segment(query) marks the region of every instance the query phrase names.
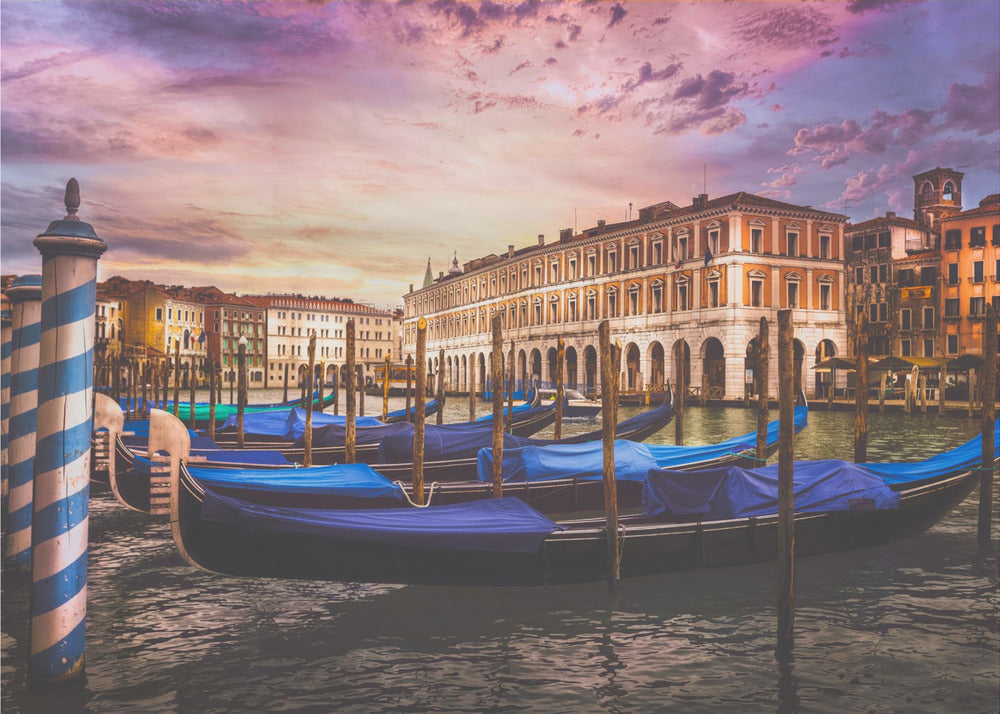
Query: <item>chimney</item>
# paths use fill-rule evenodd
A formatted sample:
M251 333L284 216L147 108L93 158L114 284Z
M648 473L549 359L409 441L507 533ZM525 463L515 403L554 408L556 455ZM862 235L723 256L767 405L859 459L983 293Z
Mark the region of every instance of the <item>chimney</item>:
M572 239L573 232L573 228L566 228L561 230L560 231L560 242L566 242Z
M513 244L509 244L508 247L508 257L513 257L515 252L515 247Z
M888 219L892 219L896 218L896 214L895 212L887 211L886 214L886 218Z
M544 245L544 234L538 234L538 245L540 246Z
M601 219L597 221L597 228L601 231L603 231L606 225L606 220L602 219Z
M706 207L708 198L708 194L702 193L692 199L692 207L696 210L702 210Z
M443 280L444 274L444 272L443 271L439 271L439 280Z
M409 292L411 293L413 292L414 284L410 283L412 284L409 284Z

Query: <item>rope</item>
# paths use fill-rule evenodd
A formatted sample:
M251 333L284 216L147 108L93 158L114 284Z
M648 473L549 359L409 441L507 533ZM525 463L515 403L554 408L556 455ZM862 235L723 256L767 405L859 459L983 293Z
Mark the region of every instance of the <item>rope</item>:
M433 495L435 487L439 486L439 482L432 482L429 487L426 502L423 504L419 504L413 501L405 489L404 484L401 480L396 481L392 482L399 487L410 506L417 508L425 508L430 505Z

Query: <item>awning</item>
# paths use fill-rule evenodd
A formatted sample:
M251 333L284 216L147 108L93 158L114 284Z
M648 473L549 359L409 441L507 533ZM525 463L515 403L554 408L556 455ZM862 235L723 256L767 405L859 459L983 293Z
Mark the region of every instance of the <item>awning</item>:
M983 359L981 356L967 353L948 361L946 366L948 371L964 371L972 369L978 370L983 367Z
M868 367L869 371L909 371L915 366L922 369L938 369L946 360L942 358L889 356L879 360Z
M829 370L829 369L853 371L856 366L855 362L839 357L831 357L817 363L812 369L822 369Z

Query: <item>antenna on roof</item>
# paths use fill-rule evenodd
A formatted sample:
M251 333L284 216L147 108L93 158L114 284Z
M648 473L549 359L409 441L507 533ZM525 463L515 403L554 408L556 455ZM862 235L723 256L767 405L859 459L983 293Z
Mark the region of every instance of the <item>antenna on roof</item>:
M703 193L707 194L707 163L703 165Z

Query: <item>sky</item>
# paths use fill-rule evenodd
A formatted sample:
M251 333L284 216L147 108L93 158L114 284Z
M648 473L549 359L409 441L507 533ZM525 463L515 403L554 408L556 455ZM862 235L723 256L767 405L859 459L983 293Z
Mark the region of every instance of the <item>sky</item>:
M110 246L99 267L101 279L117 274L171 284L218 286L239 293L293 291L395 306L412 283L420 286L429 257L434 274L477 257L558 238L560 229L626 220L641 207L668 200L683 206L704 190L712 197L743 191L842 213L856 223L890 211L912 217L912 175L939 165L963 171L965 207L1000 189L1000 4L994 0L883 0L731 2L457 2L453 0L384 2L180 2L5 0L0 4L0 254L4 274L41 272L33 238L64 213L63 192L70 176L80 180L82 216Z

